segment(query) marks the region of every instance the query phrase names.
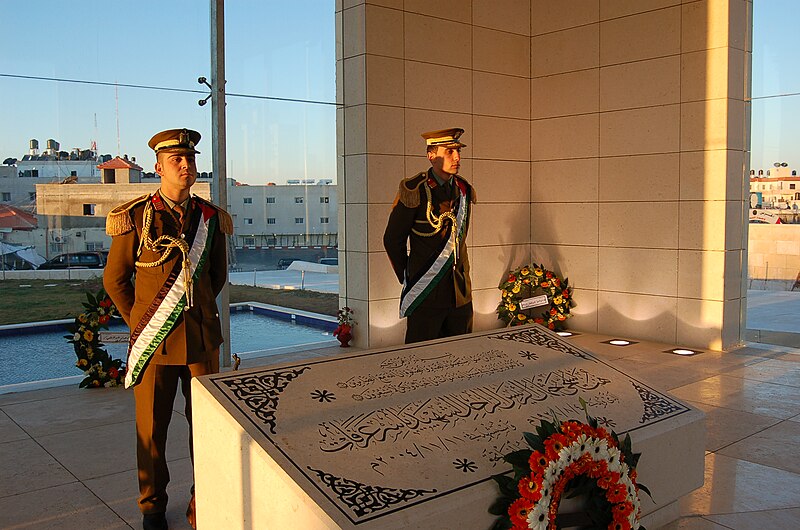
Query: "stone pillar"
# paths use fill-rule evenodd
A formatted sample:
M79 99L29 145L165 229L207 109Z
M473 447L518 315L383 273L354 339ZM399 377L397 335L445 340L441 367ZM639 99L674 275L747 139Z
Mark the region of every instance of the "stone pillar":
M474 184L478 195L470 236L476 331L500 326L493 313L500 296L496 286L507 270L534 259L570 278L577 304L570 325L575 329L718 350L739 342L745 295L742 272L746 267L745 169L748 165L750 37L752 3L745 0L704 0L689 2L580 2L580 6L560 0L438 3L421 0L343 1L337 4L337 88L342 107L338 112L340 210L341 300L357 310L356 345L375 346L402 342L405 324L396 317L400 290L381 247L383 229L400 179L428 168L420 132L456 126L465 128L462 175Z

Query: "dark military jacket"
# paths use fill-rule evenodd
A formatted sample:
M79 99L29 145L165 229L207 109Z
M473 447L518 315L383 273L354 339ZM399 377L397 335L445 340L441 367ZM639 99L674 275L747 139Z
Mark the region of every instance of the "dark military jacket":
M465 189L467 203L475 203L475 192L471 185L459 176L453 176L450 186L439 186L431 170L402 181L388 221L384 236L384 246L399 282L403 283L406 278L415 278L429 268L440 252L452 229L452 222L448 219L442 229L432 236L426 237L411 230L426 234L436 231L430 223L426 212L428 205L426 187L430 188L432 213L437 216L447 211L455 211L459 202L459 185ZM469 262L466 241L468 223L460 243L455 267L450 268L435 287L421 303L420 307L439 308L459 307L471 302L471 286Z
M196 196L189 199L188 209L181 226L170 208L156 194L141 197L114 209L107 219L107 232L114 237L104 272L104 287L131 330L141 321L147 309L179 260L184 260L181 251L176 248L171 249L168 259L162 264L151 268L137 267L134 262L156 262L161 255L143 248L137 257L142 234L145 205L150 201L162 205L154 207L151 234L153 240L163 234L179 237L186 234L201 219L200 202L217 211L218 220L208 252L208 257L198 279L193 284L193 307L182 313L168 335L155 351L150 362L156 364L184 365L211 360L222 341L221 330L216 300L227 279L227 247L225 233L232 233L232 223L229 215L223 210Z

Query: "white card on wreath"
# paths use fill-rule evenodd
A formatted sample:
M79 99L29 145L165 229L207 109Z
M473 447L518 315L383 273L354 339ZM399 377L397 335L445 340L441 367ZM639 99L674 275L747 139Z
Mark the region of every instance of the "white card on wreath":
M538 296L533 297L522 300L519 304L520 309L524 310L549 304L547 295L543 294Z

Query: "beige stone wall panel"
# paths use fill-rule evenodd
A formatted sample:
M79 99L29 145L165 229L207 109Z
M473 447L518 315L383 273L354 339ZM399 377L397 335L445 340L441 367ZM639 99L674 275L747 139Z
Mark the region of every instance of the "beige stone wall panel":
M597 23L560 31L538 35L532 38L531 47L531 70L533 78L599 67L599 61L600 31Z
M535 78L531 80L531 101L530 106L532 119L556 117L593 113L599 111L599 97L600 70L596 68Z
M583 115L535 120L531 122L531 152L533 161L595 157L599 155L599 149L600 139L599 135L600 119L598 114L588 114Z
M521 2L517 0L472 0L472 23L482 27L528 36L531 34L531 2Z
M681 54L681 7L672 7L664 9L600 22L600 64L603 66Z
M547 161L535 161L531 163L531 172L530 199L532 203L553 202L561 202L568 201L581 204L588 202L597 202L599 195L599 172L600 158L579 158ZM536 137L532 140L536 143Z

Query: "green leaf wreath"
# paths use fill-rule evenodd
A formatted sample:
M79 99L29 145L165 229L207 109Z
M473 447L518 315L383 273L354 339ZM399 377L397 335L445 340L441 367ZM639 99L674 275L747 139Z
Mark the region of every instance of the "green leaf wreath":
M532 263L510 271L506 277L498 286L501 291L501 300L496 310L499 319L505 321L508 326L512 326L533 323L541 324L552 330L558 330L563 329L565 320L571 316L572 291L568 284L568 280L559 278L554 272L547 269L542 265ZM526 306L538 296L546 296L544 303L531 307ZM547 309L536 315L543 304Z
M124 379L125 367L122 360L112 358L104 347L103 343L99 339L99 329L108 329L109 320L118 313L110 298L106 294L102 288L96 295L86 292L88 302L83 303L85 311L79 314L75 319L73 324L66 326L70 334L63 336L73 345L77 359L75 366L84 372L85 377L78 386L81 388L90 388L109 387L121 385Z

